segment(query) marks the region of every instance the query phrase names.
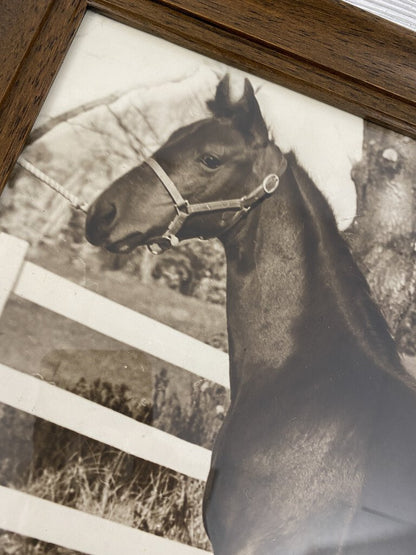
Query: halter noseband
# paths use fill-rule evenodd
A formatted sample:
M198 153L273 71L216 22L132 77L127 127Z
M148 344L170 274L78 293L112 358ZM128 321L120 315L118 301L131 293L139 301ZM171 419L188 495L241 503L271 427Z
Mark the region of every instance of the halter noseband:
M153 158L149 158L145 162L154 172L169 194L173 201L176 212L176 214L169 224L165 232L161 236L152 238L148 243L148 247L152 254L158 254L171 247L179 245L179 240L177 234L180 230L189 216L195 214L209 213L221 211L234 211L236 212L229 225L221 232L224 233L232 227L253 208L255 204L261 201L275 192L279 184L279 176L276 174L270 174L265 177L260 185L247 195L238 199L222 200L204 203L200 203L190 204L189 201L184 199L174 183L157 161ZM281 175L285 172L287 163L285 157L283 160Z

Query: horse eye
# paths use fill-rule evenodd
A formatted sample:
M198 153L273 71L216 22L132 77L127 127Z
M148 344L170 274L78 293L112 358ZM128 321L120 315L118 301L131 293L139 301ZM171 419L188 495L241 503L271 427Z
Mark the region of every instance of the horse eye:
M218 168L222 163L220 159L216 156L212 154L204 154L200 159L201 162L208 168L213 170Z

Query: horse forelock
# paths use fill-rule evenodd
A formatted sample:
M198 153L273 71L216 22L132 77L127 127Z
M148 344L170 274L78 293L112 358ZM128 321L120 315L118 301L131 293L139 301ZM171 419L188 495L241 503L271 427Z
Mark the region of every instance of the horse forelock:
M236 142L239 137L241 138L241 147L244 143L244 137L240 131L226 118L216 118L212 117L200 120L180 128L173 132L160 149L162 151L182 148L186 145L191 145L196 148L203 148L207 149L215 147L220 150L221 146L226 147L236 147Z

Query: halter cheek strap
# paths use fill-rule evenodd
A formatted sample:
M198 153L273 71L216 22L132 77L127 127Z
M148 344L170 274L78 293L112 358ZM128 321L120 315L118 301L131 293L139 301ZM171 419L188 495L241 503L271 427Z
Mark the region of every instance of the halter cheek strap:
M190 204L188 200L184 199L174 183L157 161L153 158L149 158L144 162L150 167L171 197L176 211L176 214L171 221L163 235L150 239L148 243L149 250L154 254L158 254L171 247L180 244L177 235L188 217L194 214L198 214L231 211L236 212L229 225L222 230L222 234L230 229L258 203L275 192L279 184L279 176L276 174L270 174L265 177L260 185L247 195L238 199L222 200L204 203L198 203ZM279 173L282 175L286 169L287 163L284 157Z

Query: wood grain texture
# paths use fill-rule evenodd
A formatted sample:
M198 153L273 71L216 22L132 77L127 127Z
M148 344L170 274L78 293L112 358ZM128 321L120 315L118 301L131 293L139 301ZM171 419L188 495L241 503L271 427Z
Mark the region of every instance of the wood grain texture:
M13 32L1 34L2 27L18 28L10 15L13 11L18 21L22 18L23 28L29 29L28 38L21 39L5 73L0 73L0 90L5 93L0 99L0 122L2 133L0 140L0 187L4 181L24 141L87 5L111 17L280 84L416 138L416 34L348 4L332 0L235 0L226 3L218 0L0 0L0 53L4 53L4 36L13 36ZM32 27L27 24L29 10L33 10ZM21 15L16 6L26 5Z
M89 3L108 15L220 60L371 120L416 137L416 34L350 5L330 0L237 0L226 4L216 0L93 0Z
M24 0L15 0L13 4L4 0L0 0L0 33L1 37L0 46L0 104L13 80L41 24L53 0L39 0L35 3ZM20 17L15 17L17 12Z
M217 25L271 48L277 48L309 62L346 75L361 82L375 85L398 96L412 94L416 97L414 85L416 74L416 67L407 56L407 52L416 52L416 37L413 33L405 31L397 33L397 27L351 6L329 0L238 0L222 4L204 0L163 0L165 4L195 15L207 21L214 21ZM396 76L398 63L404 69L403 74ZM413 80L408 80L407 70L413 75Z
M0 22L0 51L4 65L0 77L0 90L3 94L0 98L0 191L20 152L38 114L43 102L81 20L86 7L86 2L81 0L2 0Z

